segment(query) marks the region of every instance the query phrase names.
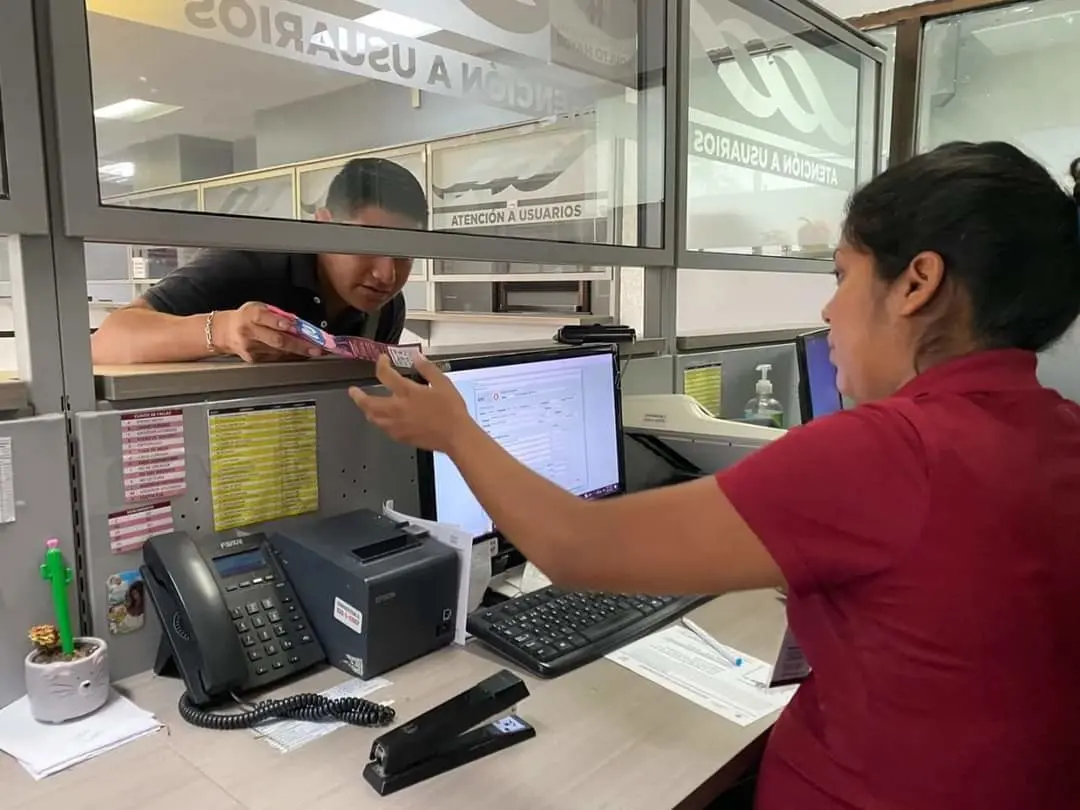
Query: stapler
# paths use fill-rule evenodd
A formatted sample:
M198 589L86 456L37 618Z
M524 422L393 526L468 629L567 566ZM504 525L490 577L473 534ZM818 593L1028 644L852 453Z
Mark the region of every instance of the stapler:
M377 738L373 743L369 761L363 772L364 777L381 796L389 794L534 737L535 729L512 712L515 704L529 695L527 687L519 677L505 669L405 724Z

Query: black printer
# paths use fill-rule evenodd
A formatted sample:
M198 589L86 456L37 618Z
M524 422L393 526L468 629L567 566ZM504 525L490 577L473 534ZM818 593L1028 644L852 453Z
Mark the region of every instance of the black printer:
M363 679L372 678L450 643L454 637L460 568L459 553L430 536L426 530L408 523L399 523L373 511L365 509L297 525L294 529L272 533L268 539L332 664Z

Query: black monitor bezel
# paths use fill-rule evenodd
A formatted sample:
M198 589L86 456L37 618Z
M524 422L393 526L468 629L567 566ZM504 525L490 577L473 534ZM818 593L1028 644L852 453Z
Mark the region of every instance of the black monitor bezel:
M798 380L798 393L801 423L805 424L815 418L811 393L809 363L807 353L807 341L826 335L830 332L829 326L797 335L795 341L799 381ZM843 409L843 397L837 389L838 411Z
M493 368L567 358L597 355L610 355L614 385L614 407L617 442L618 490L615 495L623 494L626 490L625 457L623 434L621 383L618 346L610 344L570 347L557 347L509 353L474 356L439 363L444 371L454 372L475 369ZM427 520L438 520L435 493L434 452L418 449L416 453L420 516ZM494 536L502 537L497 531Z

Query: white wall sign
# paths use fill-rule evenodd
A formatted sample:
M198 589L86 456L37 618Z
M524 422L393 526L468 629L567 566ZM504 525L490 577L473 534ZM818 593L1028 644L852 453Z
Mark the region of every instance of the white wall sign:
M128 0L86 0L88 11L245 48L308 64L444 95L469 99L486 105L516 111L528 117L547 117L593 106L599 98L624 92L622 87L551 66L543 67L543 76L387 32L286 0L187 0L183 3L133 3Z
M553 128L491 140L438 149L432 151L433 228L454 229L570 221L607 216L607 190L598 188L598 142L592 132L574 128Z

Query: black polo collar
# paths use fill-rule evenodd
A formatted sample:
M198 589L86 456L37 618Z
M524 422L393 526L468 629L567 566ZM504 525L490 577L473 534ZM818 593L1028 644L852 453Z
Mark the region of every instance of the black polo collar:
M291 285L303 293L310 294L312 311L321 313L318 319L312 322L335 335L357 335L362 332L367 322L368 314L348 306L332 320L328 317L323 291L318 274L318 256L310 254L289 254L289 276Z

